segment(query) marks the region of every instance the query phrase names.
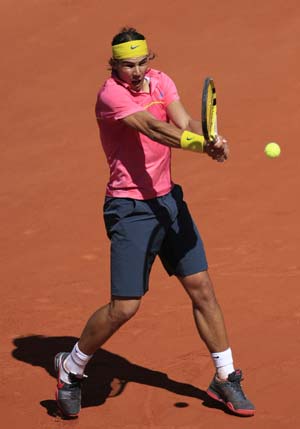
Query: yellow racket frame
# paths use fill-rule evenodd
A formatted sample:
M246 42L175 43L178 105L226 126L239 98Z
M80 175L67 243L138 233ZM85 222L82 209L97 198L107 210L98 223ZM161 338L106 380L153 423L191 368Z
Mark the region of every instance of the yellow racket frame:
M217 104L216 91L213 79L211 77L207 77L204 82L202 94L202 125L203 135L206 141L214 141L218 134L217 123Z

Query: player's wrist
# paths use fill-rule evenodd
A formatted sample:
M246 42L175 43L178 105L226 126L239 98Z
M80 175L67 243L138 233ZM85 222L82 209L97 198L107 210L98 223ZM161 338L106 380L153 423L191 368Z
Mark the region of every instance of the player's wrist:
M205 148L206 142L204 138L204 136L186 130L182 133L180 141L180 147L183 149L202 153L205 152Z

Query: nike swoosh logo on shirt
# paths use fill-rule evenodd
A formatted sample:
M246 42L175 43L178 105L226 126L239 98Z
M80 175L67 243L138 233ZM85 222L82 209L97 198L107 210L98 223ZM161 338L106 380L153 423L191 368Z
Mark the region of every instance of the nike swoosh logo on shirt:
M129 47L131 48L129 49L135 49L140 45L133 45Z

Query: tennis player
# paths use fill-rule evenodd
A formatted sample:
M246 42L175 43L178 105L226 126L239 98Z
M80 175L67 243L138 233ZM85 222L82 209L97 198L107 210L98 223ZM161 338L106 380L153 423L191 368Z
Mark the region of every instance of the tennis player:
M150 68L150 61L155 57L149 50L144 36L132 28L124 28L112 41L111 75L99 91L96 106L96 114L102 144L110 170L104 205L104 219L108 237L111 241L111 299L109 303L96 311L87 322L79 341L70 352L57 353L54 362L58 380L56 396L58 405L65 416L77 416L81 406L81 388L85 367L96 351L126 322L135 315L140 305L141 299L148 290L150 270L157 255L168 274L176 276L191 300L196 327L210 354L215 367L215 374L207 391L208 395L224 404L233 412L240 415L254 415L254 405L246 397L241 387L242 372L234 367L232 353L228 340L221 310L216 298L210 277L202 239L184 200L182 188L171 180L171 148L189 150L199 156L208 156L220 163L228 158L228 144L222 136L218 136L213 143L206 142L201 134L201 122L192 119L181 102L174 81L163 72Z

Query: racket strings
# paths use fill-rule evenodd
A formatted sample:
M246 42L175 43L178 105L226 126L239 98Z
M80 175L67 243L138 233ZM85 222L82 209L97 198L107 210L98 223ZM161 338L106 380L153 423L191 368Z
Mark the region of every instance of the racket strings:
M218 133L217 128L217 107L216 92L213 80L212 78L206 78L204 84L202 95L202 122L203 134L206 140L214 141Z
M210 85L209 86L208 90L207 105L207 112L208 116L207 121L209 134L212 139L214 139L217 133L216 122L216 106L217 108L216 101L216 95L215 88Z
M207 103L206 108L207 116L206 121L207 119L207 126L209 135L211 138L212 133L213 121L213 94L212 90L211 85L209 85L208 90L207 99Z

